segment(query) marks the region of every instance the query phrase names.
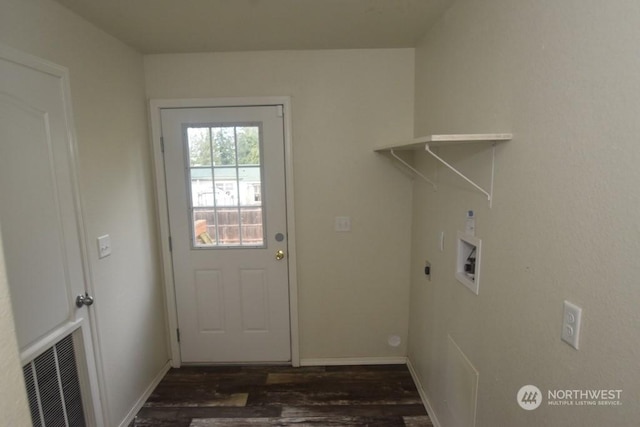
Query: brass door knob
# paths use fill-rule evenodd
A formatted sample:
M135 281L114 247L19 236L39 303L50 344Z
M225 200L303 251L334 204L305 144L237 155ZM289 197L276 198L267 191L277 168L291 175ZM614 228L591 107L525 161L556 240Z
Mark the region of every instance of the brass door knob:
M276 260L282 260L285 256L285 255L284 251L280 250L279 249L276 253L276 257L275 255Z

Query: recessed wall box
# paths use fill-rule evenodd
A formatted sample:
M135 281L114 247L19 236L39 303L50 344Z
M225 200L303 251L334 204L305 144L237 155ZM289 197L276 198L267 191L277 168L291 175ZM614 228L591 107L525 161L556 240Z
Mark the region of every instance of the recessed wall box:
M478 296L479 291L480 274L481 252L481 240L473 236L458 232L457 245L457 250L456 269L455 278Z

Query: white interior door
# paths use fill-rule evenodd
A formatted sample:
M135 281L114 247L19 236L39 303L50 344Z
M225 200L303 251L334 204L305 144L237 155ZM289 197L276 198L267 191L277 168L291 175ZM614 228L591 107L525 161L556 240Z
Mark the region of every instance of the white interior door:
M291 360L284 147L284 130L282 106L161 109L161 123L164 146L165 171L180 344L182 363L270 362L286 362Z
M84 247L81 238L81 218L75 177L73 132L66 70L24 54L0 46L0 161L0 220L12 306L23 366L34 366L30 372L35 388L47 387L30 402L33 417L41 416L43 422L59 424L64 416L68 425L101 424L94 415L100 411L96 390L95 370L87 305L76 307L76 296L87 292ZM78 370L80 394L64 387L54 388L58 379L66 383L66 368ZM45 353L56 360L51 366L38 358ZM75 401L74 408L67 406Z

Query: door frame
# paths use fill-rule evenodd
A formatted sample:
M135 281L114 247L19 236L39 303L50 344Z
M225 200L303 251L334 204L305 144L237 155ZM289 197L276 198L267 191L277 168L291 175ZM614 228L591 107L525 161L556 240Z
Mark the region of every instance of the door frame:
M87 336L83 334L76 334L74 344L77 359L76 363L82 391L83 407L88 425L100 427L108 424L108 417L104 376L96 310L91 308L87 313L86 320L74 320L60 330L46 336L19 352L21 366L37 357L66 335L77 333L86 321L91 340L86 340ZM0 43L0 57L6 60L57 78L60 82L62 102L67 131L67 143L71 190L73 194L73 200L83 276L86 291L95 295L87 241L87 233L79 182L79 166L76 130L72 106L69 69L31 54ZM72 299L76 296L69 295ZM2 241L0 235L0 246Z
M178 325L173 266L169 240L170 235L168 206L162 145L161 113L162 109L189 108L267 106L282 105L284 112L284 149L288 252L289 307L291 354L291 364L295 367L300 367L298 315L298 297L296 260L293 169L291 100L290 97L241 97L181 99L150 99L151 146L152 145L157 210L161 249L167 318L167 334L172 367L177 368L181 366L180 350L177 333Z

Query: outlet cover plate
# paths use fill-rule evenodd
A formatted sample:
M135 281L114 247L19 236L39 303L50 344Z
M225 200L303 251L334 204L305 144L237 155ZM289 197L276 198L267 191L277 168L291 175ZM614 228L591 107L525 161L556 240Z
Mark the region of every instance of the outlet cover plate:
M562 332L562 340L577 350L579 347L579 342L582 308L570 302L565 300L564 304Z
M336 232L350 232L351 230L351 217L347 216L336 216L334 220L334 228Z

